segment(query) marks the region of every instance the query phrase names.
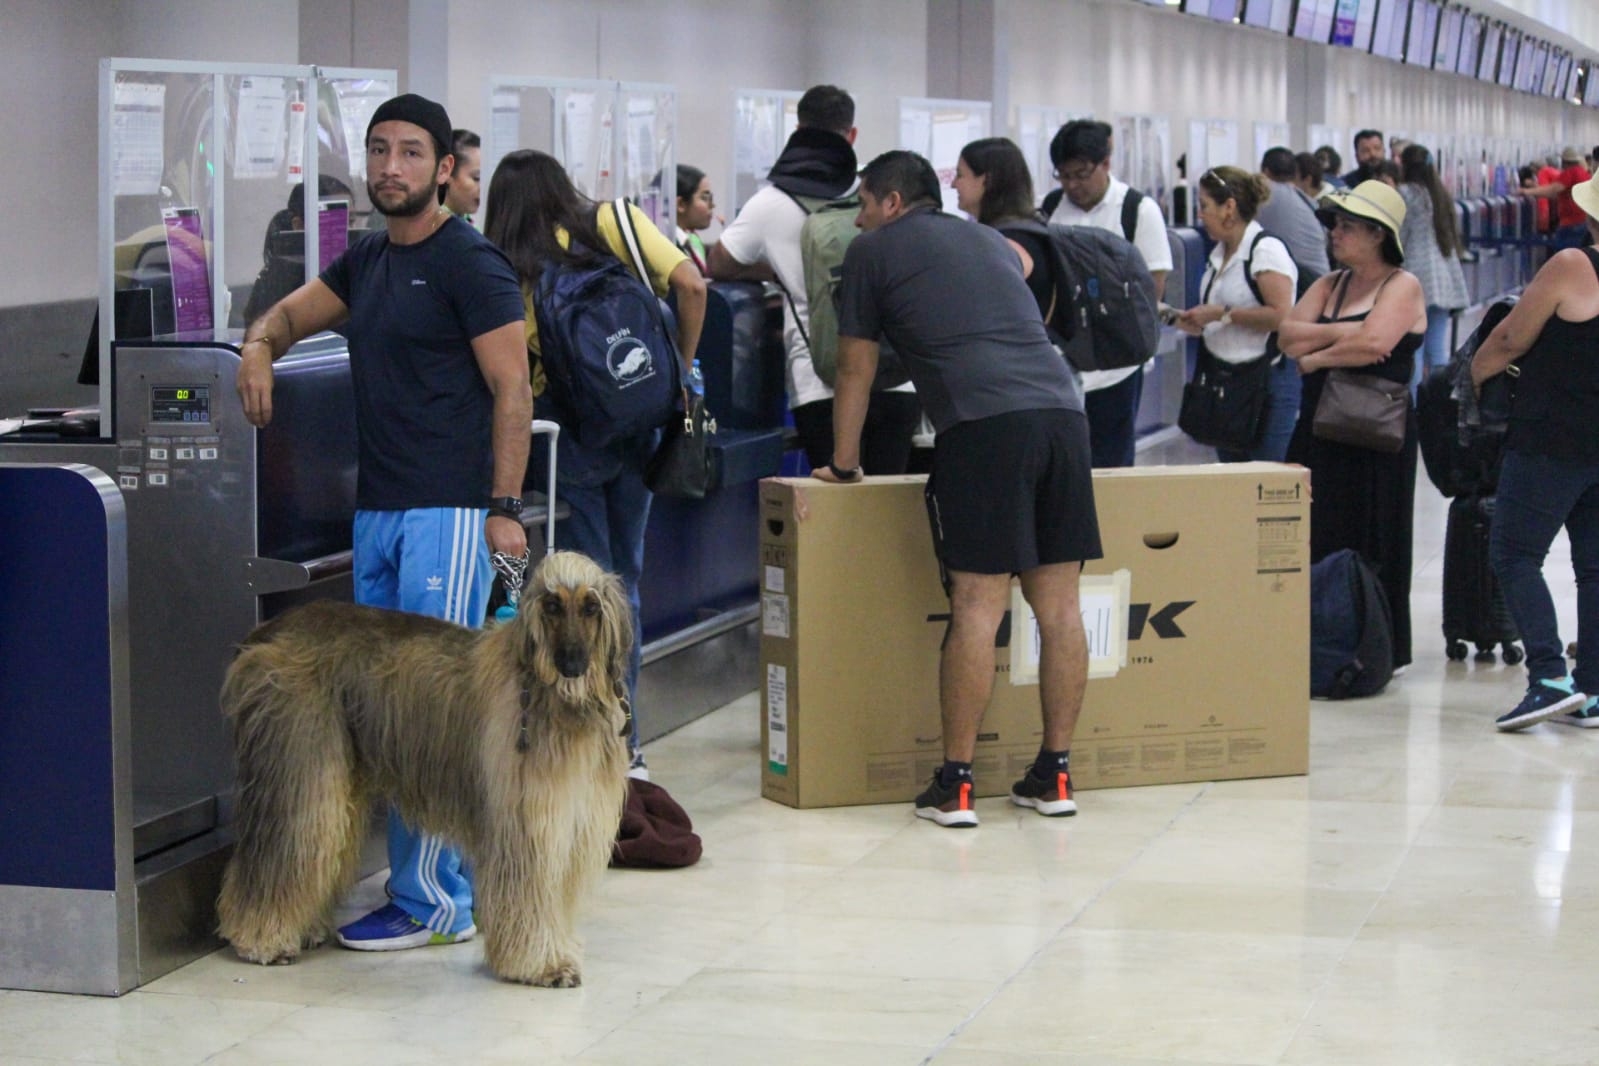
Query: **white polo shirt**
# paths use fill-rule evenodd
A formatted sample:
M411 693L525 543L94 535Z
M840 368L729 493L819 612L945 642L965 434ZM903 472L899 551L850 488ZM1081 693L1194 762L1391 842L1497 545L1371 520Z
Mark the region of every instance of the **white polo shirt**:
M1258 221L1251 221L1245 229L1234 255L1224 261L1225 248L1218 242L1211 251L1200 289L1204 302L1235 308L1261 307L1249 286L1245 266L1252 243L1263 231ZM1266 349L1269 332L1250 328L1234 322L1224 326L1219 322L1212 322L1203 328L1204 344L1216 358L1225 363L1240 363L1260 357ZM1292 289L1297 281L1297 267L1280 238L1267 235L1255 247L1251 265L1257 284L1262 274L1273 272L1286 276Z
M1086 211L1077 207L1064 194L1050 218L1050 223L1096 227L1124 237L1121 219L1122 207L1130 187L1112 175L1105 194L1098 204ZM1165 224L1159 204L1146 194L1138 204L1132 242L1143 257L1146 266L1151 272L1172 271L1173 262ZM1121 382L1142 369L1141 365L1116 370L1090 371L1080 374L1085 392L1103 389Z

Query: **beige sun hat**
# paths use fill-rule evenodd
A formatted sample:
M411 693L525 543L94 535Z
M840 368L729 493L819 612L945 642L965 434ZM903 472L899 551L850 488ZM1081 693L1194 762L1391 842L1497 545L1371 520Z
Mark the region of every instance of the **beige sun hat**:
M1382 227L1391 241L1396 260L1403 261L1403 250L1399 236L1406 213L1405 203L1399 192L1380 180L1367 180L1349 190L1331 192L1322 198L1323 206L1316 213L1324 225L1330 227L1338 214L1347 214Z
M1589 181L1572 187L1570 191L1573 201L1591 218L1599 222L1599 174L1595 174Z

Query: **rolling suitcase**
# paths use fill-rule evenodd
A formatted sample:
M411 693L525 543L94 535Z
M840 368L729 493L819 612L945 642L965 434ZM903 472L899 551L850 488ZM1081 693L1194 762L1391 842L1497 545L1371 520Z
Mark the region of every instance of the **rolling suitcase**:
M1495 500L1493 496L1461 496L1450 503L1444 551L1442 621L1448 659L1456 661L1466 659L1468 642L1477 646L1476 661L1493 661L1496 646L1500 646L1505 664L1515 665L1525 657L1517 641L1519 636L1487 557Z

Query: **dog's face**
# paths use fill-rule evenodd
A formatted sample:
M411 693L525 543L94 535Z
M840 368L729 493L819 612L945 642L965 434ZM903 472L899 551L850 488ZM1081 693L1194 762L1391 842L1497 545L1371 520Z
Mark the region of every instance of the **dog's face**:
M560 688L568 699L579 701L585 696L613 692L625 669L633 635L630 608L619 580L576 552L556 552L546 557L538 566L528 584L519 617L526 630L532 668L541 683Z
M551 649L554 665L562 676L569 679L581 677L588 669L591 656L599 641L602 606L598 588L585 585L574 588L562 586L546 589L539 597L535 607L541 617L543 631Z

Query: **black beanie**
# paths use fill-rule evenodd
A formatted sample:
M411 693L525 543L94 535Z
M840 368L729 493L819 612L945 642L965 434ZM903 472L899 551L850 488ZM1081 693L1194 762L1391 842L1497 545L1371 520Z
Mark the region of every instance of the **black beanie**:
M445 109L442 105L418 95L408 93L387 100L376 109L367 128L366 139L370 140L372 129L380 123L390 121L401 121L413 124L427 131L434 138L436 153L440 158L451 153L453 140L453 126Z

